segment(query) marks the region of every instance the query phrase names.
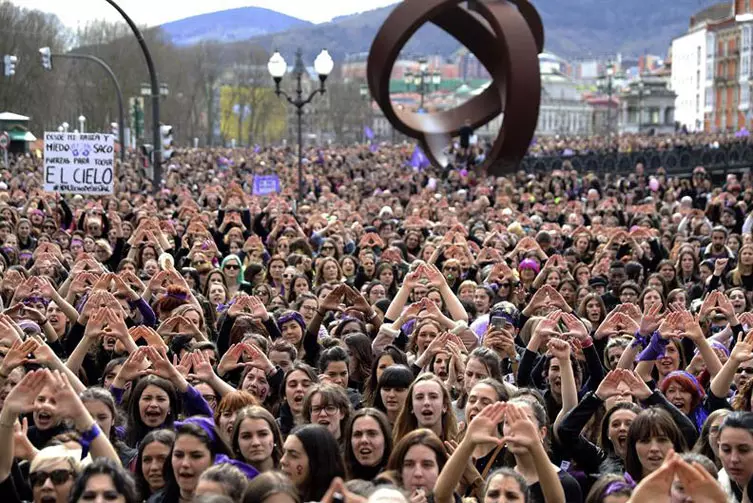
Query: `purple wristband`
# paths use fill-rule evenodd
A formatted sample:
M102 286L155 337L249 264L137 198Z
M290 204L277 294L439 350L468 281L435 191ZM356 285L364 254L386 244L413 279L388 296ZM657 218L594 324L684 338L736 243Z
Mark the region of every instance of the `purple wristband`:
M661 338L658 331L655 331L652 335L648 346L639 355L637 361L653 361L657 360L665 355L665 349L669 342L668 340Z
M634 335L634 339L631 344L631 347L635 348L640 346L641 348L645 348L649 341L649 338L641 335L639 330L637 330Z

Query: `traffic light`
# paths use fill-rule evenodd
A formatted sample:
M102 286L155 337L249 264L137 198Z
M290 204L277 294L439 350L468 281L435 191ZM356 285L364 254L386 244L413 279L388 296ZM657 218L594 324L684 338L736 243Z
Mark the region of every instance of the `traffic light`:
M16 66L19 60L17 56L13 55L4 55L4 76L9 77L15 75L16 71Z
M162 159L166 161L172 156L173 152L173 130L172 126L168 125L161 125L160 130L162 145Z
M52 70L52 55L50 47L44 47L39 49L42 65L44 69L49 71Z

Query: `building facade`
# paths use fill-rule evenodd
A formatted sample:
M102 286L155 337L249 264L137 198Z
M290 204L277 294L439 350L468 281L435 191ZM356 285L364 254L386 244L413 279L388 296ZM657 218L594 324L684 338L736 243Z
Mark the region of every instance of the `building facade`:
M753 115L753 108L751 105L751 79L753 75L753 5L747 0L738 0L735 4L735 20L739 27L740 45L740 56L738 80L739 95L738 112L738 126L743 127L750 128L750 120Z
M624 133L641 133L670 134L675 132L676 128L674 111L676 95L669 87L667 79L654 75L645 75L630 83L621 96L621 110L620 131Z
M550 136L554 135L569 136L580 136L592 134L592 107L585 101L577 83L563 73L563 63L561 59L551 54L544 53L539 56L542 90L540 110L536 131L536 136Z
M688 33L673 40L671 47L672 61L670 86L677 96L675 100L675 120L689 131L702 131L704 127L704 115L707 79L706 81L707 55L707 37L708 31L705 23L691 28Z
M744 122L744 117L742 121L738 111L739 103L739 96L738 73L740 31L733 17L715 24L708 38L709 45L714 48L712 57L707 59L707 63L714 73L710 78L707 74L707 80L711 80L711 92L712 96L711 113L706 115L707 122L710 131L722 131L738 129Z

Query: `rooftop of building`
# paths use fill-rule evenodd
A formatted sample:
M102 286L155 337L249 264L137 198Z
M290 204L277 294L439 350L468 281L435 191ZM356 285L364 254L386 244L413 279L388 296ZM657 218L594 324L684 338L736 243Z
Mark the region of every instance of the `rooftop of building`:
M721 2L710 6L709 6L697 12L690 17L690 24L689 28L691 31L701 26L708 24L712 24L729 19L734 19L734 10L732 2Z
M707 7L692 15L690 19L690 30L703 23L721 21L731 17L734 15L732 2L721 2Z

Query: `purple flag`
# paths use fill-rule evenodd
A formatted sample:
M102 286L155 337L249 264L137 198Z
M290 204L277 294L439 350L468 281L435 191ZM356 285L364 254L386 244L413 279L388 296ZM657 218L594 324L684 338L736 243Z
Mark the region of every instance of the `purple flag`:
M409 165L418 170L423 170L431 165L430 161L422 151L418 145L415 146Z
M370 152L375 153L377 152L379 148L377 143L371 143L369 146L369 148Z
M365 126L364 129L364 133L365 137L369 140L372 140L374 137L374 133L372 129L368 126Z
M261 151L261 147L259 145L255 145L254 149L254 153L259 153Z

